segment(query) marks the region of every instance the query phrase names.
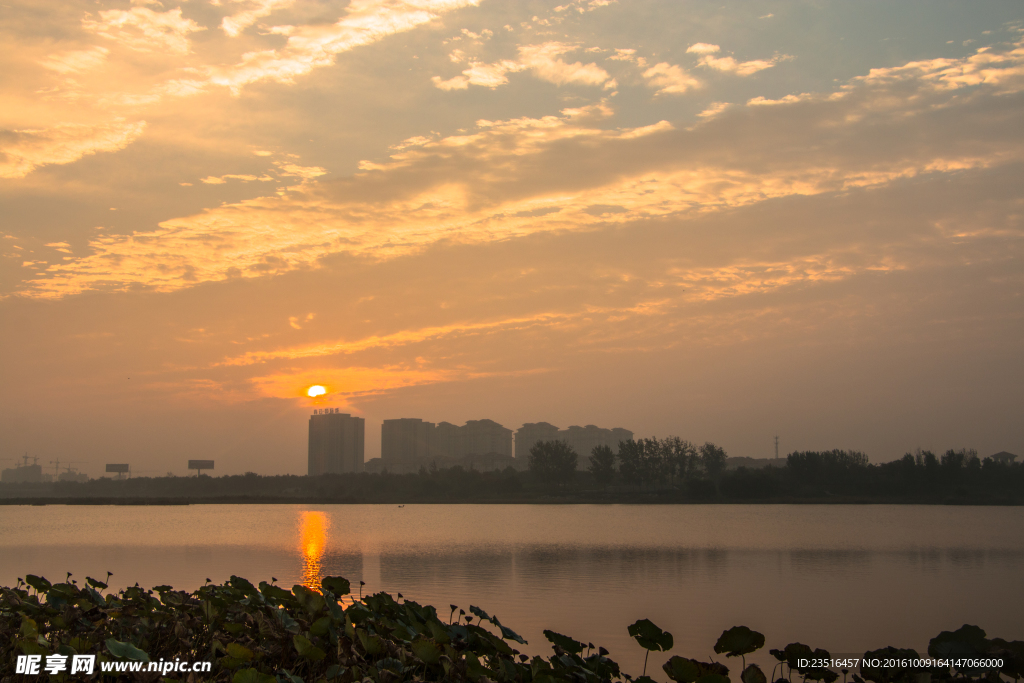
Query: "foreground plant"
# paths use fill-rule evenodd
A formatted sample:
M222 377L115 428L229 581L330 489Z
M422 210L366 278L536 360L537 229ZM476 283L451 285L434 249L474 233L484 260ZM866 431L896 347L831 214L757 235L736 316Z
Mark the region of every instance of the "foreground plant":
M317 591L298 584L290 590L263 581L257 586L234 575L223 586L210 583L191 593L160 586L109 592L107 584L89 577L81 588L70 576L58 585L31 574L12 588L0 588L0 679L13 682L14 663L18 655L44 657L94 655L97 662L212 661L211 673L189 673L184 680L241 683L298 683L332 681L343 683L392 683L424 681L487 683L597 683L634 680L608 657L608 651L551 631L543 631L554 652L549 657L529 656L515 648L527 641L480 608L472 605L468 614L453 604L447 623L439 618L435 608L384 593L357 598L349 596L350 583L342 577L325 577ZM980 628L967 626L932 639L929 656L999 655L1005 663L999 670L927 670L931 677L962 680L985 677L993 683L1002 675L1018 679L1024 670L1024 643L988 639ZM674 656L662 668L669 678L678 683L731 683L728 666ZM805 666L801 656L829 653L796 643L772 652L792 680L794 672L804 680L835 681L838 674L826 668ZM715 646L715 653L742 658L764 646L764 636L743 626L724 631ZM672 636L645 619L630 626L628 631L647 652L672 650ZM917 683L922 670L861 667L853 683ZM52 674L50 680L98 680L116 676L99 666L89 675ZM745 664L738 679L745 683L767 683L767 678L756 664ZM160 681L160 672L144 670L132 676L141 681ZM917 653L892 649L877 652Z

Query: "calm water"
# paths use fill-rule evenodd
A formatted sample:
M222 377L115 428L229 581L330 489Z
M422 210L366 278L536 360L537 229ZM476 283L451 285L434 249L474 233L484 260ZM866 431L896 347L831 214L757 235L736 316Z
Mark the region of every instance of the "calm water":
M674 654L707 658L720 631L741 623L766 633L769 649L797 640L838 653L858 653L892 644L924 650L930 637L966 623L978 624L992 636L1024 640L1024 508L904 506L570 506L494 505L362 506L198 505L176 507L0 507L0 584L9 585L28 572L62 580L67 570L80 578L113 572L112 585L198 587L207 578L220 582L234 573L256 581L277 577L279 584L311 583L328 573L366 582L366 590L397 592L445 611L450 603L482 606L531 642L528 651L549 651L540 632L546 627L606 647L630 672L639 673L643 651L629 640L625 626L644 616L675 635Z

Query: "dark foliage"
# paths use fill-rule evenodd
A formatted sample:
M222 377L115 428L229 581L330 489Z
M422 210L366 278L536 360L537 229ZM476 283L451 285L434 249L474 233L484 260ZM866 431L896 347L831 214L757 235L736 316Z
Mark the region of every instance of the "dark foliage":
M317 590L299 584L288 590L262 581L258 587L236 575L223 585L210 584L190 593L163 586L109 592L106 583L89 578L83 588L73 580L56 584L31 574L12 588L0 588L0 680L12 682L17 655L96 655L98 662L92 675L75 674L74 680L104 680L116 677L102 672L102 662L212 661L211 673L188 673L185 682L284 683L335 681L342 683L396 683L430 681L461 683L603 683L632 681L604 651L553 631L544 631L554 653L547 657L522 655L514 646L527 644L518 634L477 606L470 606L470 617L453 605L447 622L432 607L382 593L355 600L348 596L349 582L339 577L325 577ZM866 661L853 676L853 683L915 683L923 673L938 681L974 681L990 683L1019 678L1024 661L1024 642L989 639L981 628L966 625L954 632L942 632L928 644L930 657L977 657L1002 660L1000 669L874 667ZM771 651L786 675L786 667L806 680L834 683L839 673L805 661L829 657L829 652L794 643ZM728 666L673 655L661 668L676 683L732 683ZM764 635L739 625L723 632L713 650L728 657L742 657L764 647ZM628 632L648 653L672 650L674 637L645 619L628 626ZM920 659L915 651L892 648L865 653L865 659ZM743 683L766 683L767 678L756 664L743 667L738 678ZM157 682L161 673L144 671L131 679ZM72 680L68 674L55 674L49 680ZM645 673L635 683L651 682Z
M886 502L1000 504L1024 504L1024 464L982 460L972 450L948 451L941 456L923 450L886 464L871 465L864 454L854 451L795 452L760 469L728 469L727 453L720 447L708 442L699 447L672 436L666 439L641 439L620 443L616 453L606 446L593 449L589 471L577 471L576 454L562 441L535 445L528 473L512 469L484 472L459 467L440 469L431 466L412 474L331 474L314 477L254 475L112 479L44 484L0 484L0 502L70 502L224 502L429 503L492 502L722 502Z

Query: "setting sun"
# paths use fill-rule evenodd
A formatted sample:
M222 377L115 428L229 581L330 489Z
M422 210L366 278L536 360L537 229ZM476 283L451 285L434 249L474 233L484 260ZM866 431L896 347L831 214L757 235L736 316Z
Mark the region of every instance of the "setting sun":
M307 395L310 397L314 397L321 396L326 394L326 388L320 385L315 385L310 387L307 391Z

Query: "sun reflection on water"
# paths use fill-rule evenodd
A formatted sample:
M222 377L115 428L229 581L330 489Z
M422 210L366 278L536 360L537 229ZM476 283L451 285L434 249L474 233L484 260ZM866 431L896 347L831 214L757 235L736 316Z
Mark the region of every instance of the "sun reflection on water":
M319 591L323 570L322 562L327 543L330 524L329 519L325 513L320 511L300 511L300 551L303 563L302 574L303 585L311 589Z

